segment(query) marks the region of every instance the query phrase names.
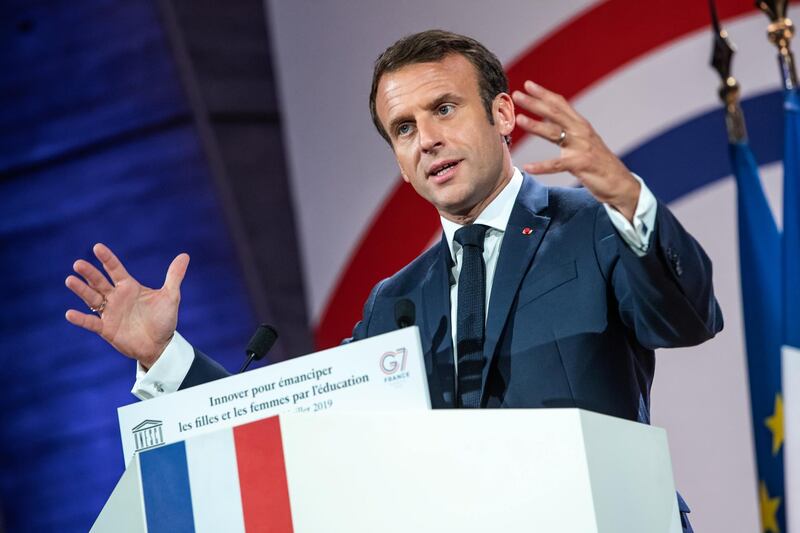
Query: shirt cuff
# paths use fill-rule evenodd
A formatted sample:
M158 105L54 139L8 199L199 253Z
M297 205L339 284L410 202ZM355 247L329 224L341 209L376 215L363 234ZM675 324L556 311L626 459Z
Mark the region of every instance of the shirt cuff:
M174 335L161 355L149 370L144 369L141 364L137 362L136 380L131 391L138 399L145 400L177 391L185 378L194 360L194 349L176 330Z
M632 175L641 185L640 193L632 224L618 211L607 203L603 204L612 223L628 246L638 257L645 256L648 250L650 238L655 226L657 207L657 200L641 178L635 174Z

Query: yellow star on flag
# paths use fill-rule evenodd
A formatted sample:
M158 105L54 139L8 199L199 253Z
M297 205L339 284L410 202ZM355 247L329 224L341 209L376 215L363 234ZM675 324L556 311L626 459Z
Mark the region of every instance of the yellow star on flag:
M776 516L777 510L781 502L781 497L770 498L767 489L766 485L762 479L759 489L759 504L761 516L762 531L766 533L781 533L778 525Z
M764 422L765 426L772 432L772 453L774 457L777 454L781 447L784 439L784 421L782 395L778 393L775 398L774 408L774 412L772 416L766 418Z

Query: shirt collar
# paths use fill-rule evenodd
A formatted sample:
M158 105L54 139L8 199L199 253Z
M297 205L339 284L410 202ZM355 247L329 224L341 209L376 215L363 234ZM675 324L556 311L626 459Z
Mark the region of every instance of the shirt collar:
M514 166L514 172L509 182L504 188L480 214L474 223L485 225L501 233L505 232L515 202L522 185L523 177L519 169ZM453 262L455 262L456 252L454 245L454 233L463 226L440 216L442 226Z

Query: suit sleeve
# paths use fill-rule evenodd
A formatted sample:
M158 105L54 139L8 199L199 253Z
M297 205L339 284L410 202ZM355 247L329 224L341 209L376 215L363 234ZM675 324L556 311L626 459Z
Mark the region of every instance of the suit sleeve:
M185 378L181 383L179 390L180 390L226 377L231 374L218 363L206 355L195 348L194 351L194 359Z
M658 203L655 228L651 235L651 242L645 255L639 257L617 236L616 240L607 238L610 232L615 232L603 209L599 210L596 221L596 244L599 260L610 266L607 275L613 287L622 320L634 333L639 343L649 349L688 346L699 344L711 338L723 328L722 313L713 291L711 261L697 241L684 229L665 204Z

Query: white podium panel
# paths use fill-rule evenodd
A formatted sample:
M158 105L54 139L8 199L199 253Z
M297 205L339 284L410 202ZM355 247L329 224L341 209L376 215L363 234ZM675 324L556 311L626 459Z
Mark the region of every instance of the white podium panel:
M227 524L225 531L260 531L310 533L323 531L370 532L518 532L549 531L584 533L679 533L681 528L664 430L576 409L547 410L450 410L411 412L329 412L309 416L290 413L136 454L117 490L136 488L132 497L111 496L113 501L143 508L145 528L151 533L187 526L190 531L211 531L221 523ZM110 506L101 515L92 531L117 533L119 529Z
M295 531L402 532L417 531L502 532L569 532L648 533L681 531L666 435L663 430L576 409L545 410L450 410L411 415L389 414L324 415L306 419L282 418L286 464Z

